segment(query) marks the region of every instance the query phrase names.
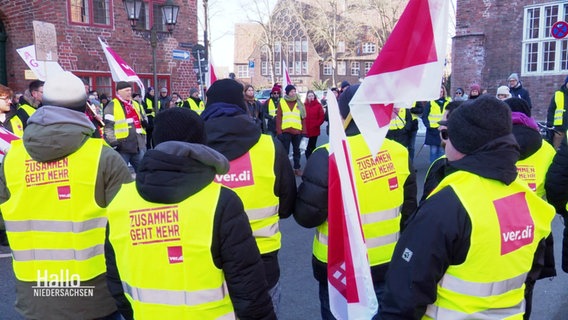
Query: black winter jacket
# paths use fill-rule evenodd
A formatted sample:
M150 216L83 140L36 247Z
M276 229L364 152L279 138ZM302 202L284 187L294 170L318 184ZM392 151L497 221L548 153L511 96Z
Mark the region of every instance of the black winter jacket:
M294 213L295 220L302 226L308 228L313 228L319 226L327 220L328 212L328 161L329 155L326 148L318 148L310 157L306 165L298 191ZM417 206L416 197L417 190L416 181L416 175L411 165L409 163L410 175L404 183L404 200L401 211L401 227L403 226L406 219L413 213ZM327 265L314 257L312 259L313 270L315 279L320 282L327 282ZM384 264L371 267L371 273L374 282L383 282L389 263ZM346 131L347 136L353 136L360 133L355 123L351 122Z
M222 187L215 213L211 255L216 266L223 270L229 293L236 314L239 319L276 319L270 297L262 263L242 202L232 190ZM168 141L160 144L145 154L136 177L136 187L141 196L148 201L166 204L178 203L196 193L212 182L216 173L224 173L228 168L228 163L224 157L206 146L175 141ZM117 302L119 310L126 320L133 319L133 311L129 302L125 297L116 264L115 253L108 239L108 229L105 252L109 290Z
M205 121L205 128L209 147L210 147L222 154L230 161L239 158L251 149L258 141L261 135L260 129L251 117L243 111L243 114L237 115L229 115L207 118ZM295 177L289 160L287 154L282 145L279 141L273 139L275 150L275 164L266 164L273 166L276 179L273 191L275 195L279 198L279 216L281 220L287 218L292 214L296 198L296 186ZM280 275L280 270L278 260L278 251L261 255L264 264L269 287L271 288L278 282ZM212 109L215 105L207 107Z
M458 265L464 262L469 251L472 226L469 216L458 197L451 187L446 187L420 204L419 208L409 220L396 246L388 273L385 291L378 319L420 319L424 314L427 306L436 300L438 283L450 265ZM480 148L475 154L469 155L457 161L450 162L446 169L448 175L460 170L467 171L486 178L500 181L508 185L516 179L517 171L515 164L519 158L518 146L512 134L507 136L494 140ZM540 243L533 260L533 270L539 273L540 269L534 266L541 263L544 252L544 238ZM405 250L413 251L412 258L408 262L402 258Z

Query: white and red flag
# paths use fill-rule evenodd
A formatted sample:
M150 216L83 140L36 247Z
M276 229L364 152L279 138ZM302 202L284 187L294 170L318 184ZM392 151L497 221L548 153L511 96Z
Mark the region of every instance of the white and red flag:
M20 139L20 138L11 132L4 128L4 127L0 126L0 163L2 162L4 157L9 149L10 149L11 143L14 140Z
M282 91L284 91L287 85L288 85L292 84L288 71L287 65L285 61L283 59L282 61Z
M357 195L349 147L335 96L332 92L328 91L328 101L330 129L329 144L328 213L328 286L331 312L338 320L357 319L370 319L377 313L378 305L373 285L364 237L361 225Z
M144 86L142 82L133 69L109 46L98 37L99 41L102 47L110 69L112 76L113 81L117 82L120 81L132 82L136 82L140 88L142 97L146 96L145 95L145 90Z
M217 77L215 73L214 67L211 61L209 61L209 75L208 79L207 88L209 88L217 79Z
M374 156L379 151L388 129L392 114L393 107L402 108L410 108L415 101L424 101L437 99L439 95L446 55L450 0L410 0L391 34L350 103L351 113L371 151Z

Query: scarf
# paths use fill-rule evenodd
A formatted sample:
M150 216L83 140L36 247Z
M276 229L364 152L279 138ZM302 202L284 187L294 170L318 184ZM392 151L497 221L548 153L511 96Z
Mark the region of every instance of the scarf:
M285 101L290 102L296 102L299 110L301 119L304 119L306 116L306 112L304 104L301 101L298 97L297 95L293 97L291 97L285 94L283 98Z
M123 100L121 97L117 95L117 99L122 102L124 106L126 114L125 115L127 119L132 119L135 128L138 132L142 128L140 119L135 109L134 109L133 105L131 101Z

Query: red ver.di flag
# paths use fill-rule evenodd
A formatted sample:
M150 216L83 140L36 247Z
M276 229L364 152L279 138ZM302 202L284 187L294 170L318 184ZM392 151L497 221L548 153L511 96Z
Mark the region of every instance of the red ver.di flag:
M142 97L146 96L145 95L145 89L140 79L137 75L135 71L109 46L101 40L99 36L99 41L102 47L110 69L112 76L114 82L122 81L131 82L136 82L140 88Z
M351 156L335 95L328 90L328 99L330 131L329 147L328 210L328 284L331 313L339 320L356 319L371 319L377 312L378 304L374 290L363 232L361 226L355 181L351 164Z
M392 115L393 107L404 108L410 108L414 102L437 99L439 95L446 53L448 29L450 0L410 0L394 29L350 103L351 113L371 151L374 156L379 151L387 132Z

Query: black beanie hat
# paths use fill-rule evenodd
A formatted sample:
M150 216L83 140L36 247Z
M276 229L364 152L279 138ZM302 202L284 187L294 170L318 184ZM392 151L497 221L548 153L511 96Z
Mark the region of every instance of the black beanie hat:
M512 112L520 112L525 114L526 116L531 117L531 111L530 107L526 101L520 98L514 97L504 100L504 101L509 107L510 108Z
M511 111L505 103L490 95L482 95L474 100L468 100L454 110L448 120L448 136L456 150L464 154L471 154L484 145L495 139L505 136L512 133L512 128Z
M290 84L288 84L285 88L285 92L287 96L289 94L291 90L296 90L296 87L294 85Z
M244 89L242 84L232 79L226 79L216 80L209 88L206 93L207 101L207 106L218 102L222 102L237 105L246 110L246 105L244 99Z
M186 108L170 108L158 113L154 120L153 139L155 145L167 141L179 141L192 143L205 144L206 142L206 137L204 129L204 123L201 117L195 112Z
M128 82L124 81L120 81L116 83L116 89L117 91L123 89L128 88L132 88L131 84Z
M350 112L350 108L349 103L357 90L358 90L359 86L359 84L349 86L343 93L342 92L338 99L338 104L340 111L341 115L344 119L347 118L347 117Z

